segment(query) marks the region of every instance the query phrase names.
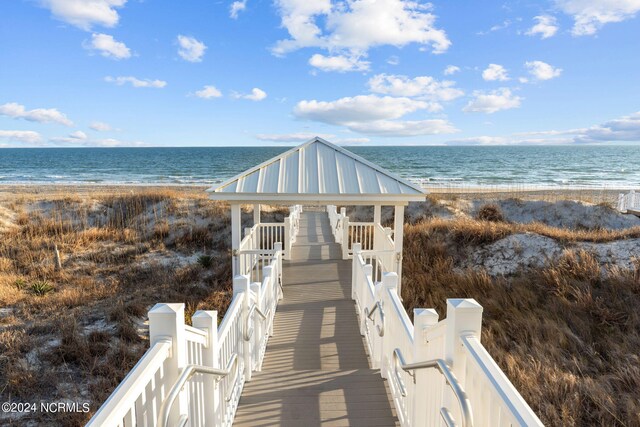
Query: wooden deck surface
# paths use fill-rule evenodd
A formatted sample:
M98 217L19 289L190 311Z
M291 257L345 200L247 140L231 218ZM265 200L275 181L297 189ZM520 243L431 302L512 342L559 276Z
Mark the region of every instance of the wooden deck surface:
M392 426L398 425L386 384L377 370L370 369L365 345L359 331L355 308L351 296L351 261L342 261L340 246L334 242L326 212L307 212L302 214L300 230L292 255L292 260L283 264L284 299L280 303L275 318L274 335L270 338L261 372L255 372L252 381L245 384L234 424L240 426Z

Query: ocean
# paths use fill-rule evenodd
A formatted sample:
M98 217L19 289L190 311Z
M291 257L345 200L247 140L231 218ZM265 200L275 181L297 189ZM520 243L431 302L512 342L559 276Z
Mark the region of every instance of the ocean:
M576 188L640 188L640 146L495 146L489 147L467 146L396 146L373 147L355 146L347 149L403 177L430 187L522 186ZM178 148L0 148L0 184L151 184L174 185L213 185L237 174L290 148L288 147L182 147Z

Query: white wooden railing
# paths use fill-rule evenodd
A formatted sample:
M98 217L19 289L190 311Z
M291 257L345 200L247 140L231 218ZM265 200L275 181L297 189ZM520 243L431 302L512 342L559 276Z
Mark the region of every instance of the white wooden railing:
M640 193L636 193L633 189L627 194L619 194L617 206L618 211L625 213L629 210L640 211Z
M193 326L184 325L184 304L156 304L149 313L150 348L86 425L90 427L177 426L231 426L245 381L250 380L253 371L260 370L268 339L272 332L275 312L282 294L281 281L283 252L281 243L276 242L271 263L263 269L262 282L252 282L247 275L235 276L233 284L233 300L218 328L216 311L197 311L192 317Z
M400 254L394 243L392 230L374 222L351 222L349 218L346 214L346 209L342 207L338 213L336 205L328 205L327 208L331 229L336 242L342 245L343 259L349 259L353 258L353 249L355 244L359 243L362 251L366 252L370 256L375 257L385 272L398 272L398 263L400 259Z
M271 264L274 254L275 243L280 242L283 246L283 253L284 259L290 259L291 248L296 239L299 229L299 222L302 209L300 205L290 207L290 215L286 217L283 223L260 223L256 224L252 227L245 229L245 235L240 244L239 249L236 254L238 261L239 268L238 273L241 275L248 275L252 283L262 281L262 276L263 268Z
M434 309L415 309L413 323L404 308L398 293L397 275L392 272L384 272L380 281L373 280L373 265L366 263L366 253L355 243L352 269L352 296L355 301L359 317L361 334L365 336L373 366L380 369L381 375L387 379L401 425L418 427L439 425L482 426L542 426L541 422L480 343L482 307L473 299L447 299L447 318L440 321Z

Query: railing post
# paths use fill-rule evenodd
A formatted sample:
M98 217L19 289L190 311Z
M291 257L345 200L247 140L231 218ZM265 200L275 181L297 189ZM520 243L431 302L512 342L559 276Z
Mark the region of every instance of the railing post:
M423 369L414 371L415 377L412 422L411 424L415 426L428 426L427 411L436 411L440 408L430 407L425 406L425 402L434 402L436 396L435 393L440 393L440 390L436 390L428 384L428 370ZM439 317L437 312L433 309L418 308L414 310L413 363L425 361L429 359L429 346L426 337L428 329L437 325Z
M346 216L342 218L342 245L343 259L348 259L349 255L349 246L350 242L349 231L349 217ZM344 210L344 208L341 209Z
M461 336L471 335L475 336L480 340L483 307L473 299L447 299L447 311L445 345L445 359L451 367L454 374L463 388L466 384L465 372L466 368L466 356L462 341ZM444 393L444 405L453 412L454 418L459 419L460 416L458 408L452 393Z
M391 272L389 273L383 273L382 280L376 288L377 299L381 301L384 310L392 310L389 300L388 292L397 292L398 282L397 273ZM388 378L388 374L386 370L389 365L386 359L391 358L394 350L389 344L389 340L384 336L380 338L381 343L379 357L381 374L383 378ZM386 330L386 325L382 324L383 328L385 328L385 335L392 332Z
M357 268L358 258L361 252L361 243L356 243L353 248L352 271L352 299L355 300L357 293L357 289L359 289L360 283L360 279L357 274L358 272Z
M198 310L192 317L192 322L193 326L207 332L207 337L208 345L203 349L202 360L203 365L214 368L220 368L219 357L217 322L218 316L217 311L210 311ZM218 425L219 421L218 417L221 412L220 403L220 399L218 393L218 383L214 377L210 375L204 375L203 380L204 391L203 396L204 425Z
M180 303L166 304L158 303L148 312L149 320L149 327L150 345L152 346L162 338L170 338L172 341L171 356L167 361L165 375L163 379L165 390L170 390L173 385L178 379L187 363L187 358L185 342L184 313L184 304ZM170 411L168 421L168 425L177 425L181 414L188 414L188 402L185 392L181 392L178 396Z
M282 282L282 262L283 258L282 253L282 249L283 247L281 242L276 242L274 246L275 251L277 252L281 252L281 254L278 258L277 267L277 271L275 275L275 280L278 282L273 286L275 286L277 295L279 291L280 287L280 285ZM277 296L276 297L279 299L279 297Z
M251 370L259 370L260 362L258 359L264 332L263 323L262 319L254 321L257 317L255 315L248 321L253 324L254 332L249 342L251 347L251 358L252 362L251 366ZM254 303L258 309L264 312L263 308L260 303L262 301L261 290L261 283L254 282L250 284L250 308ZM262 280L264 281L264 274Z
M289 216L284 218L284 231L285 257L286 261L291 259L292 237L292 228L291 217Z
M250 322L253 320L248 318L249 312L251 305L251 296L250 281L248 275L238 275L234 277L233 284L233 296L243 292L243 313L242 318L243 320L242 325L243 345L242 358L244 362L245 378L246 381L250 381L252 372L251 342L244 340L244 334L246 331L246 327L251 326Z

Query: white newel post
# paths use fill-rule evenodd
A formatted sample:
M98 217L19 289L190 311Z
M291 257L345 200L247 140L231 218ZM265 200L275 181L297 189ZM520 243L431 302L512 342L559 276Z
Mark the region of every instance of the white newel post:
M167 361L167 366L163 380L167 393L177 380L187 363L187 358L185 342L184 311L184 304L180 303L165 304L159 303L154 306L148 313L149 319L149 327L150 345L152 346L162 339L170 338L172 342L171 352L171 356ZM188 414L188 405L187 396L183 390L178 396L170 411L168 421L168 425L177 425L181 414Z
M292 225L290 217L285 217L284 222L284 228L285 236L284 234L285 253L284 255L286 260L291 260L292 236Z
M384 310L392 310L391 303L389 300L388 292L397 292L398 284L398 276L395 272L383 273L382 280L379 286L376 286L376 293L377 300L381 301ZM388 378L387 367L389 365L388 361L392 356L394 350L390 344L390 340L386 338L386 334L390 332L386 330L386 325L382 325L385 329L385 336L381 337L381 350L379 354L381 376L384 378Z
M358 258L361 252L361 243L355 243L353 247L352 271L352 299L355 300L357 293L357 288L359 285L359 279L357 273L358 271L357 266L359 261Z
M396 257L397 266L396 267L396 272L398 276L398 288L397 286L398 295L401 295L402 268L403 246L403 237L404 215L404 206L402 205L395 206L394 221L394 242Z
M247 330L246 328L251 325L252 319L248 319L249 312L251 305L251 290L249 277L245 275L238 275L234 277L233 284L233 292L234 298L236 294L243 293L243 346L242 357L244 362L245 378L246 381L250 381L252 372L251 340L248 341L244 340L244 335Z
M426 336L428 330L438 324L439 317L437 312L433 309L416 308L414 312L413 363L422 362L428 360L429 352ZM415 370L415 379L413 407L412 425L418 427L428 425L427 411L436 409L427 407L424 402L431 402L435 400L433 393L440 392L440 390L435 390L428 382L428 370L424 369Z
M238 252L240 247L241 239L241 210L239 204L231 204L231 217L232 239L232 273L234 277L239 273L239 256Z
M473 299L447 299L446 335L445 338L445 359L451 367L454 374L464 390L466 380L465 376L466 362L465 351L462 343L461 336L474 335L480 340L483 307ZM444 402L447 407L451 409L456 419L460 419L460 413L452 393L446 392Z
M217 323L218 315L217 311L210 311L198 310L192 317L192 323L194 327L206 331L207 335L207 346L203 349L202 360L203 365L214 368L221 368L219 362L219 357ZM221 412L220 407L220 400L218 394L218 383L215 377L206 374L203 378L203 384L204 390L203 401L207 402L203 408L205 425L218 425L219 421L217 417Z

